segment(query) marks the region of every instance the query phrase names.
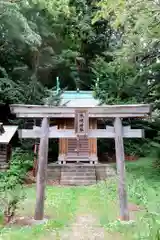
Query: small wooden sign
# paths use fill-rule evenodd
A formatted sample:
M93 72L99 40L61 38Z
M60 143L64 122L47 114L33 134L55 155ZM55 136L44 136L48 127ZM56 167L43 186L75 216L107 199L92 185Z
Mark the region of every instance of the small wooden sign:
M75 113L75 131L76 135L81 136L86 136L88 134L89 126L88 110L84 109L85 110L76 110Z

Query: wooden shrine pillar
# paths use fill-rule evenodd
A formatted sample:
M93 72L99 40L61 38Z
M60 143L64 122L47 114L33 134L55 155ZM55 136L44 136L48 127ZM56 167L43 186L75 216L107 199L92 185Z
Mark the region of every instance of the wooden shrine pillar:
M92 162L96 163L98 162L97 153L97 139L95 138L90 138L89 140L88 138L89 144L89 153L90 163L94 163ZM90 119L90 129L97 129L97 120L95 119Z
M60 165L62 163L60 162L66 163L65 160L66 162L66 157L68 149L68 139L64 138L60 138L59 141L59 152L58 161ZM61 123L59 126L59 129L66 129L66 121L63 122L65 123Z

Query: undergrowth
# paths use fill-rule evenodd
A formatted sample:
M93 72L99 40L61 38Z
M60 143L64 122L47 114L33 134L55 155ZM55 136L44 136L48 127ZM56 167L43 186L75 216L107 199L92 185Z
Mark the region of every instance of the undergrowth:
M0 172L0 215L1 215L0 219L1 223L3 222L7 223L11 221L14 216L17 209L20 201L24 198L23 189L23 183L26 173L28 170L32 165L32 161L31 154L24 152L19 149L18 149L13 153L12 158L10 164L10 168L4 172Z

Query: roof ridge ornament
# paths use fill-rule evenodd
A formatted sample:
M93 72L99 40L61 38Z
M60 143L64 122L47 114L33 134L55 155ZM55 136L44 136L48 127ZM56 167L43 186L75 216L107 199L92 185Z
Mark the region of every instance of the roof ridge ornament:
M60 83L58 75L56 78L56 89L57 95L58 95L61 89L60 88Z

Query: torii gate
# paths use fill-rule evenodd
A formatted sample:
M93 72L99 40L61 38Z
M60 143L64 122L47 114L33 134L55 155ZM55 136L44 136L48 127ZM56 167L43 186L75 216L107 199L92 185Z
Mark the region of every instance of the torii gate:
M24 130L26 129L19 130L20 138L40 138L39 158L38 162L39 162L37 177L37 195L36 199L35 220L42 220L44 216L44 199L45 183L47 167L48 153L48 138L75 138L81 136L86 136L86 134L88 138L115 138L116 159L118 180L118 187L120 210L120 214L121 220L129 220L129 214L128 209L127 196L125 184L125 168L124 153L123 138L140 138L144 136L144 133L142 129L133 129L129 126L125 127L122 126L122 118L129 118L138 117L145 118L151 111L151 107L147 104L140 104L136 105L111 105L101 106L89 108L83 108L79 107L75 108L69 107L57 107L30 105L11 105L11 111L17 115L17 117L30 118L43 118L41 128L37 127L33 128L33 130ZM55 127L49 127L48 118L55 118L59 117L63 118L75 118L75 129L62 130ZM93 117L106 118L114 118L114 127L106 126L106 129L89 129L88 124L88 119Z

